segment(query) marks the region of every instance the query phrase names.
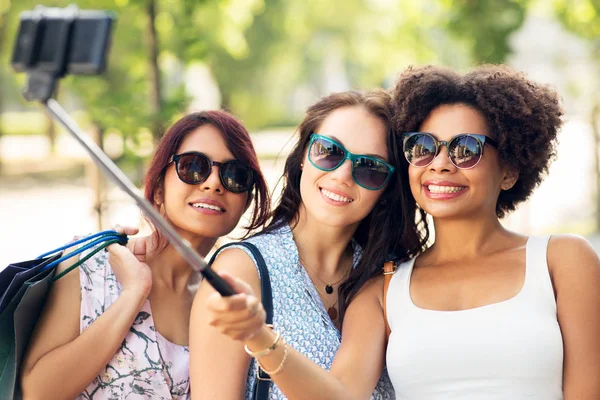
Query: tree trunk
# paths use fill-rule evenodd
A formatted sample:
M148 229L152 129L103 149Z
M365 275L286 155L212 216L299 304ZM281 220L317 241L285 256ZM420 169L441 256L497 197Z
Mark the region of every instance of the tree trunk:
M88 178L94 193L93 202L93 209L96 215L97 221L97 230L103 230L103 214L106 197L106 181L104 175L95 163L91 162L88 165ZM104 151L103 143L104 141L104 128L97 122L95 121L91 134L93 140L100 149Z
M50 153L55 155L56 147L56 127L52 115L44 108L42 108L42 112L46 117L46 135L48 136L50 143Z
M154 138L156 142L162 134L162 122L161 118L162 104L161 76L158 62L159 50L158 38L155 23L157 13L155 0L147 0L146 5L146 9L148 20L147 30L148 62L150 82L150 104L152 124L151 129Z

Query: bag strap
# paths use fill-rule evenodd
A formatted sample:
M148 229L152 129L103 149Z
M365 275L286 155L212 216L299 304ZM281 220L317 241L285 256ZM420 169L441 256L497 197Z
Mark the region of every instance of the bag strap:
M273 324L273 305L271 285L268 269L262 255L259 250L254 244L247 242L235 242L224 245L217 250L210 260L209 265L213 263L217 255L224 249L233 246L241 246L250 251L256 261L260 276L261 294L261 300L266 313L266 324ZM263 371L256 362L257 368L257 372L253 390L253 400L268 400L271 381L270 376Z
M386 341L389 337L391 332L387 317L387 309L386 304L387 294L389 286L391 279L397 268L396 264L392 261L387 261L389 262L384 263L383 272L384 277L383 300L383 308L385 324L386 332Z
M74 269L78 267L92 257L97 253L110 245L115 243L124 244L128 241L125 238L125 243L122 243L122 240L118 239L111 239L106 241L84 257L80 259L72 265L61 272L57 275L53 277L52 282L56 281L64 276ZM69 253L70 256L73 253ZM80 252L76 253L79 254Z
M45 253L37 257L38 259L61 252L61 251L75 246L89 241L93 239L99 238L105 236L111 235L116 236L125 236L122 234L120 234L113 230L107 230L92 234L72 242L66 244L58 248L51 251Z
M72 242L52 251L45 253L38 257L38 259L57 253L80 244L84 243L86 244L48 264L41 270L47 270L53 268L62 262L68 259L78 255L85 251L98 245L102 244L101 250L112 243L104 244L106 242L116 240L113 243L119 243L123 245L127 243L128 239L125 234L120 234L115 231L103 231ZM75 266L79 266L82 262L78 262ZM73 268L68 269L70 272ZM64 275L60 274L59 277Z

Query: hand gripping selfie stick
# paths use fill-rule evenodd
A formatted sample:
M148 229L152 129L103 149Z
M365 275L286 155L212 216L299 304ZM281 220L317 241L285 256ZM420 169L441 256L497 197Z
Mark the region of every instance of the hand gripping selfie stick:
M128 178L100 148L86 136L57 101L51 98L57 81L68 72L77 73L97 74L103 71L113 17L110 13L99 11L80 11L74 7L63 9L47 9L38 7L35 11L23 14L12 63L15 70L27 72L28 82L23 96L29 101L39 101L55 119L59 121L87 151L96 165L118 186L134 200L148 218L170 243L184 258L194 270L198 271L223 297L235 294L234 290L217 274L209 267L204 259L191 247L190 243L180 237L171 225L167 223L149 202L139 194L138 190ZM40 60L45 44L53 50L52 60ZM82 43L88 59L81 63L82 54L74 54ZM87 45L95 45L96 54L92 54ZM95 30L90 34L90 24L95 24ZM95 43L88 43L91 39Z

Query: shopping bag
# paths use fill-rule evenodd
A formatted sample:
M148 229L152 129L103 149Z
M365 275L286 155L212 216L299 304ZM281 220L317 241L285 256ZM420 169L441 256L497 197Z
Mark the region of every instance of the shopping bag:
M4 288L0 295L0 393L3 399L11 399L20 398L20 392L18 382L19 367L32 332L39 318L52 282L60 278L112 243L126 244L127 237L114 231L103 231L68 244L38 257L37 259L13 264L0 272L0 289ZM91 249L92 251L58 275L54 274L59 263ZM82 246L68 254L63 256L62 251L78 245Z

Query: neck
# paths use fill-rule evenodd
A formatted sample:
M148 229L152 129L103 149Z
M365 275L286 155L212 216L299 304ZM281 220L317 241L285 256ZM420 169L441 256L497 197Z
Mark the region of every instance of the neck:
M349 256L350 264L352 264L352 250L350 246L350 242L358 226L358 223L351 226L334 227L321 224L308 216L302 205L298 214L298 222L292 231L294 240L298 249L298 253L302 263L319 275L320 278L329 281L335 281L342 273L346 273L348 268L347 261Z
M431 249L431 253L437 255L434 257L447 261L462 260L477 257L490 252L503 237L508 237L511 233L503 227L495 214L479 217L481 218L457 219L452 219L434 218L435 242Z
M147 246L149 249L147 262L152 272L153 281L153 285L161 286L176 291L181 291L186 289L190 283L196 282L199 277L197 273L191 268L189 264L172 245L168 244L163 249L159 248L156 236L152 235L146 239L148 241ZM217 239L200 237L197 236L193 238L185 238L198 253L201 257L205 257L214 245Z

